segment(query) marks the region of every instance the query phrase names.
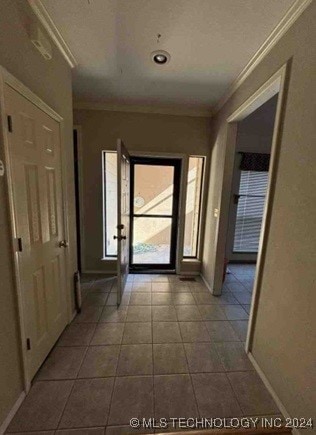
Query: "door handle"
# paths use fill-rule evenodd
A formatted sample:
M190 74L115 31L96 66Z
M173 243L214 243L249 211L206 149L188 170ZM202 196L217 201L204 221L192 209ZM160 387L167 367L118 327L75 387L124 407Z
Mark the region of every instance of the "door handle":
M115 236L114 234L113 239L116 240L121 241L122 240L126 240L127 237L125 236Z
M65 240L63 240L59 242L59 247L67 248L69 245L69 243Z

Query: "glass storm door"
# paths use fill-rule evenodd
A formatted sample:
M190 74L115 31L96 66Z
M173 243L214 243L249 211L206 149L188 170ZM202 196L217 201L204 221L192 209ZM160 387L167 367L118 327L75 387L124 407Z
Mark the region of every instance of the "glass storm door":
M148 158L134 157L131 161L131 223L130 266L132 270L169 269L175 269L176 261L177 228L180 180L181 161L177 159Z
M129 271L129 233L130 211L130 159L129 154L121 139L118 139L117 144L117 196L118 200L117 203L117 236L114 236L118 243L117 250L117 276L118 280L117 297L117 305L120 305L122 297L126 284Z

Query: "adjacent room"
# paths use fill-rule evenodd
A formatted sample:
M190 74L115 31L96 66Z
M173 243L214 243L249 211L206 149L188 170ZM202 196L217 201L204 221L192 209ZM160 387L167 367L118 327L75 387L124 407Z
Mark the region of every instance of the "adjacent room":
M237 124L237 132L234 167L232 177L232 181L226 249L226 260L229 265L223 288L229 290L240 290L235 296L249 314L250 310L258 253L260 249L260 239L267 200L267 196L269 180L269 170L278 96L275 95L244 119ZM244 322L245 332L247 331L246 322Z
M312 434L316 423L316 279L316 149L315 144L316 0L0 0L0 357L0 435L98 435L180 433L219 435L238 434Z

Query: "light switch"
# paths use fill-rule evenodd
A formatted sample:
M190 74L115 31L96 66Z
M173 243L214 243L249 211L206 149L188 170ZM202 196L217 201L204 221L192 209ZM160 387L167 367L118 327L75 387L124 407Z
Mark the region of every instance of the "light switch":
M219 209L215 208L214 209L214 217L216 217L216 219L219 215Z

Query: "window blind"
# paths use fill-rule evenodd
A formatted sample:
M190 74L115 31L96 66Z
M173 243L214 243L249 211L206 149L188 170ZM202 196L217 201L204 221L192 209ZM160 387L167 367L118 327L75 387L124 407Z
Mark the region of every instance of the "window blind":
M239 191L239 196L235 229L234 242L234 252L242 252L257 253L259 244L261 228L263 216L268 179L268 172L250 171L245 171L241 170L241 175Z

